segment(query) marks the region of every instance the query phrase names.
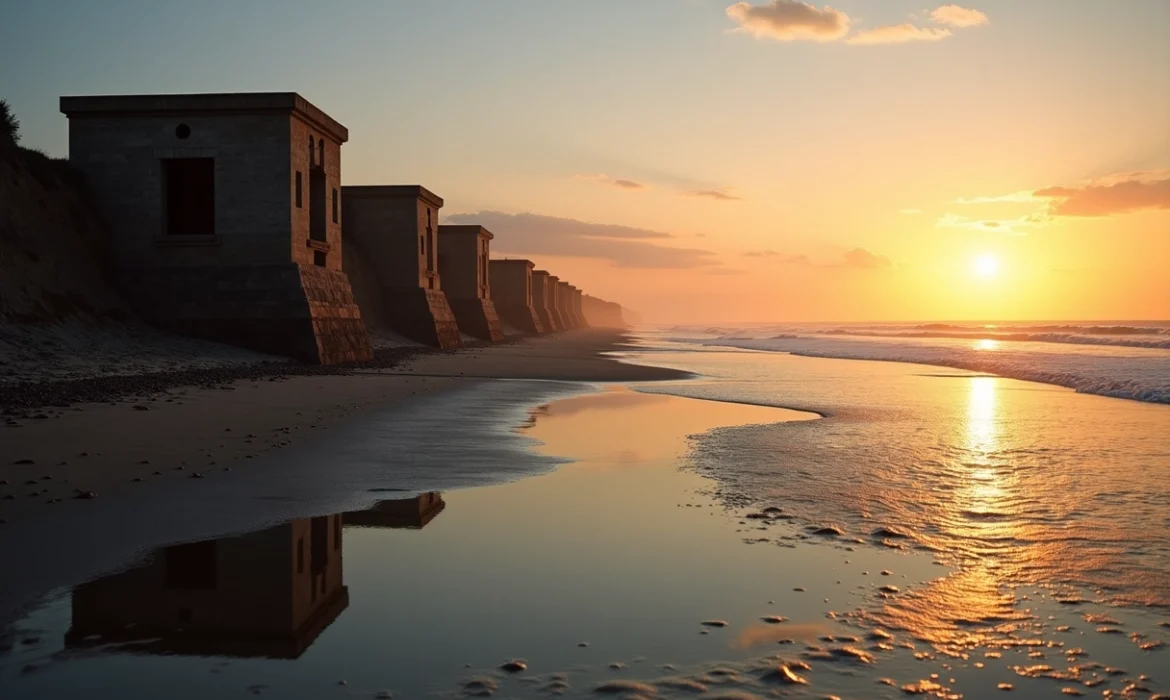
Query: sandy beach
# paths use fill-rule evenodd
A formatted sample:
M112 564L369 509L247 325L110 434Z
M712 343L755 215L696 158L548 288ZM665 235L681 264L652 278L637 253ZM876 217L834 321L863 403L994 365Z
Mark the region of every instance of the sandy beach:
M306 433L323 431L362 410L387 406L452 388L475 379L552 379L568 382L604 382L676 379L688 376L686 372L626 364L603 354L625 346L626 335L607 330L583 330L451 353L426 353L388 369L361 368L333 370L331 374L294 376L277 369L251 379L216 383L213 388L178 386L153 394L117 397L108 402L11 410L0 437L0 523L17 529L25 517L46 508L78 507L72 502L101 498L136 488L141 480L176 480L247 468L249 461L277 450L294 448Z

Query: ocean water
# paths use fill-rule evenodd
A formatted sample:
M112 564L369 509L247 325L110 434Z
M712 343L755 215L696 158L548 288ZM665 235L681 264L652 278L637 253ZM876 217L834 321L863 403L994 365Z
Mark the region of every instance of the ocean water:
M374 416L343 435L345 450L315 447L351 490L375 485L389 499L369 511L308 511L286 523L177 546L167 541L128 561L110 561L103 575L53 590L0 634L0 698L96 697L453 698L484 697L800 698L1001 697L1007 687L1020 697L1158 697L1170 687L1170 405L1081 394L1064 387L919 364L829 359L712 344L708 338L679 342L650 332L624 360L697 371L700 379L619 387L532 383L530 407L484 417L473 442L422 423L474 403L475 392L437 398L405 415ZM428 447L427 435L442 432L441 446Z
M1170 403L1170 321L1119 321L1098 323L1038 322L987 324L936 323L918 324L823 324L698 327L677 326L657 329L656 336L668 339L820 357L907 362L929 364L1065 386L1080 392L1159 403Z

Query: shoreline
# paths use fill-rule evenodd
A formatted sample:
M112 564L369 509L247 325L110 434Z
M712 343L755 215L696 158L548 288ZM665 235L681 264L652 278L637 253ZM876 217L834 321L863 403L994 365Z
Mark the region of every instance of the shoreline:
M112 560L121 560L144 547L205 535L207 529L256 527L274 519L303 516L326 505L364 506L377 499L372 486L400 486L395 480L418 477L416 463L443 452L446 445L434 442L436 425L456 437L474 432L498 434L500 423L520 424L524 417L509 413L555 396L582 391L595 383L648 381L687 378L690 372L628 364L603 354L626 346L627 333L583 330L452 353L423 353L395 368L280 377L174 389L111 401L42 409L44 418L23 419L21 428L0 427L0 549L8 561L42 561L45 550L64 560L44 565L45 576L7 577L0 586L0 621L57 585L97 573ZM422 433L378 439L379 423L406 424L429 411L433 414ZM511 462L530 470L539 468L512 455L489 469L480 463L463 477L469 484L512 469ZM457 465L482 448L462 443L463 454L452 452L444 458ZM351 446L387 456L382 462L346 452ZM221 495L203 502L210 491Z

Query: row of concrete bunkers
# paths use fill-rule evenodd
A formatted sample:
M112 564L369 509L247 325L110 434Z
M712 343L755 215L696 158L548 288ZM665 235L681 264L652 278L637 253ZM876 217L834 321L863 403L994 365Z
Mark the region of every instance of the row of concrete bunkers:
M491 259L492 232L477 225L438 225L443 199L420 185L341 186L341 147L348 139L347 129L296 93L208 94L62 97L60 107L69 120L69 160L84 175L112 235L110 266L115 284L144 320L171 331L322 364L370 360L370 329L387 329L418 342L445 349L461 347L464 336L497 343L508 333L537 334L588 326L624 326L622 306L593 297L524 259Z

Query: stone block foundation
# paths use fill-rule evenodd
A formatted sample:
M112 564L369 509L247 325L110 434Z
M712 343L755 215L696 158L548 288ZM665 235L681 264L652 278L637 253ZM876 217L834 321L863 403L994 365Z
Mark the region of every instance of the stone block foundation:
M460 331L479 339L495 343L502 341L504 336L501 324L494 304L490 299L470 298L448 298L449 303L457 321Z
M459 324L446 296L441 290L415 288L382 288L382 299L386 325L392 330L418 342L441 349L454 349L462 347Z
M510 325L522 333L537 334L547 332L535 310L532 306L512 305L497 305L497 310L502 321Z
M151 325L179 334L194 336L313 363L330 364L370 360L372 356L368 335L344 272L290 263L286 264L234 266L186 266L118 269L115 274L117 286L136 311Z

